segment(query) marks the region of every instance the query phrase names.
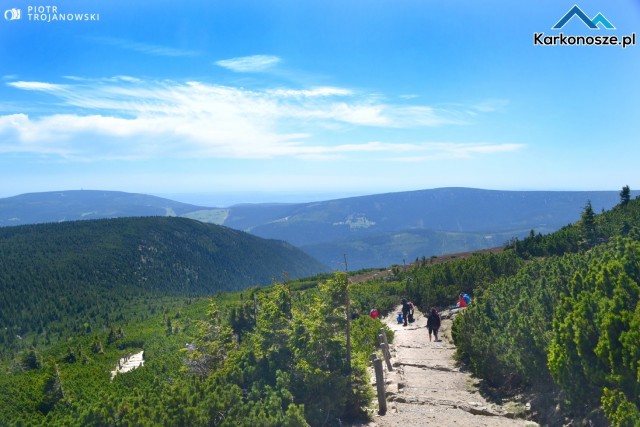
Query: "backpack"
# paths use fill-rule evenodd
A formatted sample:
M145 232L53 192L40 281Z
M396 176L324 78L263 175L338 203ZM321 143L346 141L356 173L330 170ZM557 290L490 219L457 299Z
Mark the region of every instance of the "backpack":
M432 328L439 328L441 324L441 319L439 313L435 312L437 313L430 313L428 319L428 326Z
M409 313L410 311L410 304L405 301L403 301L402 306L403 315L405 313Z

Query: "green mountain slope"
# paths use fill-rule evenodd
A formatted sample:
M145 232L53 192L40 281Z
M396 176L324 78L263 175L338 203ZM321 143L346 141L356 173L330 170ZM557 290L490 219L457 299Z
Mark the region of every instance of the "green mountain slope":
M407 283L406 291L419 306L448 306L454 303L459 292L464 291L474 296L471 305L460 313L454 321L452 332L456 345L458 358L489 386L505 394L524 393L542 425L560 425L570 418L577 425L603 425L636 426L640 417L640 199L625 200L621 197L620 204L598 215L588 203L577 222L545 236L533 233L523 240L514 240L502 253L474 256L465 260L440 265L416 264L399 277Z
M224 225L235 228L248 230L263 237L279 236L296 245L303 245L333 240L337 236L368 234L411 229L427 229L437 231L465 233L486 233L536 229L542 232L554 230L578 220L583 206L590 200L596 212L613 207L619 200L618 191L503 191L466 188L440 188L436 189L382 194L294 205L275 206L249 205L231 207Z
M382 194L294 205L247 205L230 207L224 225L245 230L262 237L283 239L301 248L332 267L338 264L343 254L354 261L349 263L354 269L385 266L402 263L403 259L410 260L453 252L476 250L501 245L513 238L523 238L531 231L549 233L578 220L583 206L590 200L596 212L613 207L620 199L617 191L500 191L463 188L441 188L428 190Z
M395 232L389 232L372 235L355 236L349 239L339 240L300 247L308 254L319 259L323 258L324 262L334 269L341 269L344 262L344 254L347 254L348 261L350 268L359 269L365 266L383 266L408 264L420 258L467 252L469 248L477 250L499 247L512 238L513 234L509 232L491 234L446 232L420 229L411 229ZM523 229L518 235L527 233Z
M124 312L143 297L147 300L169 295L178 296L206 294L267 284L285 274L293 278L311 275L327 269L317 261L285 242L263 239L232 229L182 218L149 217L71 222L0 228L0 343L34 333L50 339L98 326L102 327L127 316Z

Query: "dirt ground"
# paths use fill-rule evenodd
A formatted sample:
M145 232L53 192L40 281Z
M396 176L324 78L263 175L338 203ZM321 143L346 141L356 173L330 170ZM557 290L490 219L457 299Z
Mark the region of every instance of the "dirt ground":
M387 399L387 411L385 415L374 414L374 420L367 427L410 426L539 426L534 422L525 420L528 410L526 405L513 403L501 405L487 401L478 391L477 381L469 373L461 371L457 366L453 357L455 349L450 336L451 320L446 318L450 313L444 312L439 342L430 341L425 316L417 312L416 321L406 327L398 324L394 314L382 319L395 333L394 343L391 344L391 351L393 371L389 372L385 369L385 376Z

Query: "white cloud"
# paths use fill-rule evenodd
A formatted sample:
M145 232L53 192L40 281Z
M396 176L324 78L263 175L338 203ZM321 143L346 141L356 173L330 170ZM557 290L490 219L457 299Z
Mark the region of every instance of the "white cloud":
M471 107L473 111L484 113L492 112L500 110L504 108L509 104L509 100L499 99L490 99L483 101L476 104Z
M235 72L261 72L270 69L281 61L280 57L269 55L254 55L252 56L239 57L217 61L216 65L226 68Z
M370 130L377 128L401 132L394 139L400 139L403 130L464 123L466 107L445 110L424 105L395 105L386 103L379 97L339 87L318 87L306 89L285 88L258 90L199 82L145 81L128 75L97 79L68 76L66 84L30 81L14 81L6 84L16 89L41 92L56 98L48 114L11 114L0 116L0 152L25 152L59 156L76 160L176 158L256 158L295 157L309 159L329 159L357 154L404 161L446 157L453 158L518 150L521 146L514 144L443 144L371 142ZM332 142L332 136L350 131L351 143Z
M509 143L504 144L486 143L460 143L441 142L437 143L430 143L418 144L414 146L413 156L396 156L392 160L410 162L419 162L446 159L457 159L470 158L478 154L493 154L519 151L527 147L523 144Z
M352 91L347 89L335 87L318 87L304 90L286 89L279 89L269 90L265 93L278 97L310 98L315 97L347 96L352 95Z
M48 92L56 92L64 89L63 85L47 83L43 82L33 82L19 81L17 82L12 82L8 83L8 85L19 89L28 90Z
M200 56L199 52L194 51L187 49L182 49L165 46L133 41L111 37L92 37L91 40L104 44L149 55L168 57L187 57Z

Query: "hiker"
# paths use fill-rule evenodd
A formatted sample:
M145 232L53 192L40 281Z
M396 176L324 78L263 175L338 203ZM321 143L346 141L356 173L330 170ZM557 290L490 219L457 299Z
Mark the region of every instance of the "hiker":
M369 314L371 318L376 319L380 316L379 315L377 308L375 308L375 307L371 309Z
M407 326L408 324L407 325L408 316L410 311L410 307L408 303L406 298L402 298L402 308L403 322L403 326Z
M457 307L462 308L467 307L467 303L464 297L464 294L462 293L460 293Z
M466 293L463 293L463 297L465 301L467 306L470 305L471 301L471 300L470 296Z
M441 324L441 320L440 316L435 307L432 307L427 320L427 327L429 331L429 338L431 343L432 333L435 337L435 342L439 342L438 334L439 328Z
M408 303L410 309L408 315L408 321L409 323L413 323L415 321L414 316L414 305L410 300Z

